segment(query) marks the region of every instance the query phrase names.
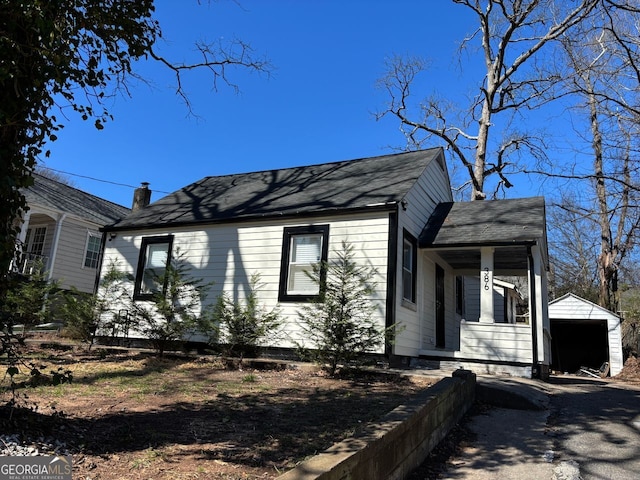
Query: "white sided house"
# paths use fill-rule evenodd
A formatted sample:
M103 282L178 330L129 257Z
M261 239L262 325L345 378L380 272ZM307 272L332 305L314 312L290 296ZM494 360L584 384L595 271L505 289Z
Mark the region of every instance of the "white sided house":
M373 353L386 356L391 364L410 366L431 362L443 362L495 372L504 371L529 376L548 371L549 356L546 299L546 242L544 202L543 198L454 203L442 148L316 165L215 177L207 177L161 199L104 228L106 236L102 273L113 262L131 275L130 293L136 302L147 302L154 289L163 288L149 281L151 270L162 270L179 251L192 276L214 284L206 303L213 303L223 290L240 301L249 289L251 276L258 273L263 286L257 296L267 309L277 306L285 320L287 336L268 347L293 348L293 340L304 340L296 319L299 308L319 293L303 272L319 261L331 261L344 240L353 246L357 263L377 268L376 288L371 298L380 327L399 325L395 341ZM523 276L528 280L530 304L528 320L521 323L496 323L492 298L494 274ZM456 307L466 293L457 278L467 275L479 275L479 321L465 322Z
M23 190L28 209L17 222L20 226L20 232L17 240L16 253L10 267L11 272L29 276L37 267L45 270L49 280L58 280L62 289L74 287L84 293L94 293L102 246L102 235L99 230L105 225L114 222L130 213L129 209L85 192L37 173L33 173L34 184Z

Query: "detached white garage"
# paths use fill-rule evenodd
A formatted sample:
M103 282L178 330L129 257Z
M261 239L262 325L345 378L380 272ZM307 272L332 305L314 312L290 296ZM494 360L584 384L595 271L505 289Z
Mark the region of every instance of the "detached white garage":
M621 318L608 310L573 294L569 293L549 303L549 316L551 328L552 344L552 370L571 373L578 371L580 367L586 367L599 369L604 362L609 362L610 376L616 376L623 368L623 359L621 335Z

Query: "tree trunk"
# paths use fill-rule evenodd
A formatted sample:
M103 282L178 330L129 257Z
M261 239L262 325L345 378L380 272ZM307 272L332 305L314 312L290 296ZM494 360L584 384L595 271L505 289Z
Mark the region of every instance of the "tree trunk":
M601 237L601 245L597 263L598 267L599 289L599 304L604 307L615 312L618 306L612 304L612 297L616 297L615 287L617 282L612 281L617 272L616 255L614 251L610 220L607 201L607 192L605 184L602 137L598 117L598 109L597 100L594 94L590 92L589 97L590 121L593 138L592 145L594 156L594 167L596 196L598 205L598 215ZM586 79L587 86L591 89L590 79Z

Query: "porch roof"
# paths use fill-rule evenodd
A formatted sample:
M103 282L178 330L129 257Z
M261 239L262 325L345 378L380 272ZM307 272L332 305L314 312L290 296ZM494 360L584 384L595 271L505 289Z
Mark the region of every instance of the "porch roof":
M53 210L68 213L101 226L115 221L129 214L130 209L107 200L88 193L71 186L39 174L33 171L34 184L22 190L27 203L30 207L39 206Z
M419 238L419 247L427 249L438 250L438 254L454 268L477 268L480 263L480 247L487 246L496 247L495 270L511 270L526 269L528 264L527 246L537 244L541 245L546 256L545 202L543 196L517 199L463 202L448 202L439 204L425 226Z

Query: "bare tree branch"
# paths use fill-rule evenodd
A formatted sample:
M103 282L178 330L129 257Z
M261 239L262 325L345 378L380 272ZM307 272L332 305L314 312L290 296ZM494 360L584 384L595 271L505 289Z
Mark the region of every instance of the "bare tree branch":
M256 58L253 50L250 45L240 40L235 40L226 46L219 42L214 43L196 42L196 47L202 59L195 63L172 62L156 52L155 48L150 48L149 55L155 60L163 64L175 73L176 89L176 94L180 96L191 113L192 111L192 104L183 86L182 75L185 71L207 69L212 75L212 87L214 91L218 91L218 83L221 81L238 93L240 87L229 79L228 68L245 68L253 71L270 75L272 67L268 60Z

